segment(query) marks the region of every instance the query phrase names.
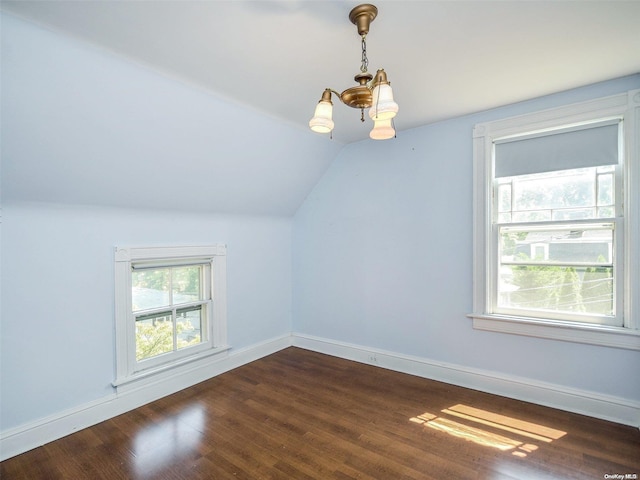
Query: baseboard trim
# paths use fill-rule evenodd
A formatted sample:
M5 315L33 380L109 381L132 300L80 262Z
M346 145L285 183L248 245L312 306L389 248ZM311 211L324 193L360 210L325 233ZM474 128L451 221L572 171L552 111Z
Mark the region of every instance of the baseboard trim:
M226 357L202 364L165 382L108 396L5 431L0 432L0 462L116 416L291 346L297 347L396 371L555 408L640 428L640 403L619 397L597 393L476 369L436 361L298 333L285 335L238 350L231 350Z
M111 394L99 399L2 432L0 432L0 462L106 420L231 370L291 346L291 336L287 334L280 337L275 338L237 350L232 350L222 358L214 357L209 361L201 362L186 369L181 369L179 373L164 381L150 384L143 387Z
M525 378L435 361L425 358L411 356L299 333L293 333L292 344L298 347L354 361L435 380L451 384L572 412L636 427L640 427L640 403L624 398L542 382Z

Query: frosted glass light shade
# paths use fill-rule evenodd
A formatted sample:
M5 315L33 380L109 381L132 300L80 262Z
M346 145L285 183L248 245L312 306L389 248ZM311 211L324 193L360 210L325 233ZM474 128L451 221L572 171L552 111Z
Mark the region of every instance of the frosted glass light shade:
M309 125L312 131L319 133L327 133L332 131L334 127L334 123L332 120L332 103L329 101L321 100L317 105L315 110L314 117L309 121Z
M370 133L370 138L377 140L384 140L389 139L394 137L396 132L391 123L391 118L384 120L377 120L374 122L374 126Z
M370 118L375 121L382 120L386 120L395 117L399 109L398 104L394 101L392 89L389 84L379 84L374 87L372 94L372 105L369 111Z

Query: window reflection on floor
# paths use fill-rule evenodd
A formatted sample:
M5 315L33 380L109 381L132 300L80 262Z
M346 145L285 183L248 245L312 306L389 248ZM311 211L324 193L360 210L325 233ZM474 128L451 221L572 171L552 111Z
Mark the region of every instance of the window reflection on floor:
M538 442L549 443L564 436L566 432L537 424L461 404L457 404L441 411L441 415L436 415L426 412L410 419L411 422L441 431L458 438L473 442L480 445L496 448L503 451L510 451L515 456L524 457L538 449ZM494 431L499 430L504 433L499 434ZM462 424L458 419L466 421Z
M172 462L176 461L177 457L182 457L197 449L200 443L205 421L205 413L201 405L192 405L174 416L146 428L137 433L133 440L132 450L136 474L141 478L148 476Z

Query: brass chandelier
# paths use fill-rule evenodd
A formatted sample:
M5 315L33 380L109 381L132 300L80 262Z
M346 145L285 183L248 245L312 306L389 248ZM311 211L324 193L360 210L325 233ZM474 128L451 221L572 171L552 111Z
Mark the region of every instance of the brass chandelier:
M398 104L394 101L391 87L384 69L379 69L375 76L368 72L368 61L366 47L366 38L371 22L376 18L378 11L374 5L368 4L362 4L352 9L349 16L350 21L357 26L358 32L361 37L362 49L362 58L360 71L354 78L358 85L347 89L340 93L330 88L326 88L315 110L314 116L309 123L311 130L318 133L330 133L334 127L334 123L332 119L333 106L332 101L332 93L336 94L344 104L361 110L361 121L365 122L364 109L369 109L369 117L375 122L370 134L371 139L382 140L395 137L395 129L392 121L398 111Z

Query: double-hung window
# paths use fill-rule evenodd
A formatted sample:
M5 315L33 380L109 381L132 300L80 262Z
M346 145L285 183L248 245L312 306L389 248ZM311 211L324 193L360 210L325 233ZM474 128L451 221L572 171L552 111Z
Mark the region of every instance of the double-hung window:
M226 350L226 249L224 244L200 247L117 248L115 255L117 378L114 384L118 385L166 371L172 368L219 353Z
M638 112L640 92L636 91L590 102L479 125L474 130L474 245L474 324L476 328L636 349L640 349L640 326L634 316L638 314L639 211Z

